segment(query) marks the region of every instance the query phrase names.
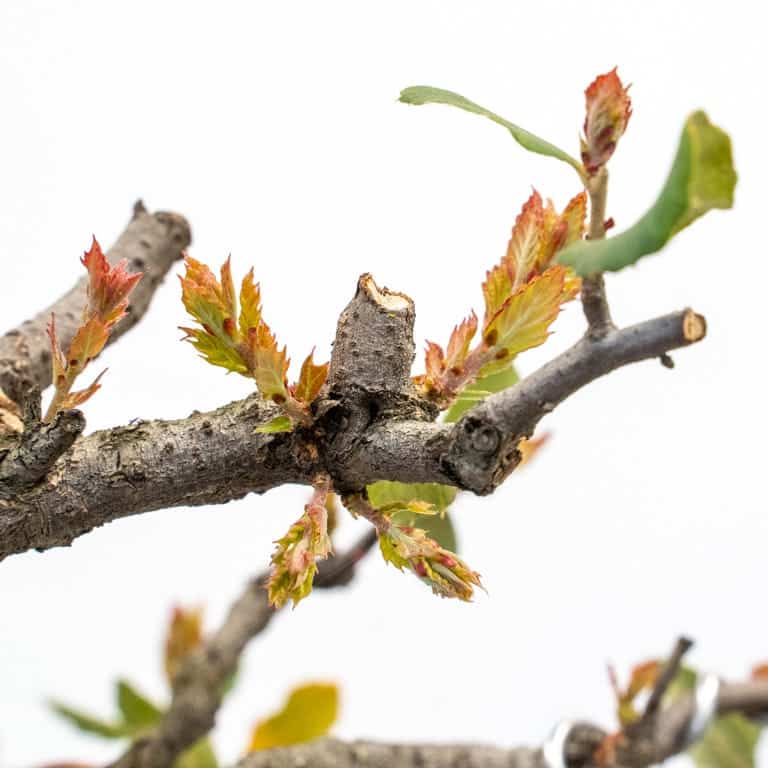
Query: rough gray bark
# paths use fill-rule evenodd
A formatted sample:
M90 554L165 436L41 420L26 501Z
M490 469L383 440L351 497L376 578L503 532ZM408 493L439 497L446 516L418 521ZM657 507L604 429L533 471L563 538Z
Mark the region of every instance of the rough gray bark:
M232 606L223 625L200 649L185 659L174 681L171 704L158 727L146 737L139 740L114 764L113 768L169 768L181 753L207 734L214 726L216 714L221 704L224 686L237 667L241 655L249 641L266 628L278 611L268 604L266 585L267 573L250 582L243 593ZM342 554L332 556L319 564L314 583L315 588L330 588L344 585L351 580L356 563L371 549L377 538L369 532L354 546Z
M110 344L138 323L146 311L157 287L172 265L191 241L190 227L186 220L178 214L165 212L148 213L140 201L134 208L134 216L106 256L112 264L126 258L131 271L143 271L144 275L132 294L129 314L116 326L109 339ZM20 402L27 390L33 386L43 391L51 382L51 365L50 344L45 330L54 312L61 345L66 348L79 325L86 300L87 278L83 277L55 303L0 337L0 388L10 399Z
M358 340L356 347L339 338L334 349L328 391L316 404L316 423L310 428L297 428L293 433L268 435L253 432L255 427L272 419L279 411L254 396L211 412L176 421L151 421L99 432L78 441L53 467L48 476L31 490L0 499L0 560L11 554L66 544L95 527L121 517L174 506L220 503L287 483L309 483L317 472L328 472L339 492L353 494L378 479L446 483L480 494L491 493L519 463L518 440L531 434L540 419L571 394L593 380L621 366L660 355L700 340L706 331L703 318L688 309L610 333L597 340L587 337L515 386L482 402L454 425L434 424L432 406L416 397L405 373L413 353L409 308L394 312L385 292L370 289L365 275L338 331ZM380 348L382 322L392 331L398 356L384 367L375 350ZM349 384L351 375L358 376L362 386Z

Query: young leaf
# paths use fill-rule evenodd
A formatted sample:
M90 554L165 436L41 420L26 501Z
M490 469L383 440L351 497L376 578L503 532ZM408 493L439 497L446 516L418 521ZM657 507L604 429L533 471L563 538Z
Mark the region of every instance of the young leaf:
M624 87L615 69L596 78L585 91L586 101L586 115L584 125L585 137L581 139L581 157L588 175L594 175L610 159L620 138L625 131L632 112L631 101L627 93L628 89Z
M453 106L478 115L483 116L506 128L519 144L531 152L558 159L570 165L583 178L584 170L580 162L564 151L552 144L458 94L447 90L428 86L412 86L403 90L400 95L399 100L404 103L413 105L434 104L443 104Z
M131 729L133 735L154 727L163 716L163 712L125 680L120 680L117 684L116 695L118 706L123 718L126 727Z
M488 351L489 362L482 367L481 374L487 374L503 368L520 352L542 344L549 335L549 327L559 313L561 304L570 298L565 282L566 272L557 267L552 267L543 274L526 283L511 296L487 325L484 331L484 343Z
M280 404L285 403L289 396L287 378L287 373L289 365L286 348L278 350L276 338L267 325L262 321L256 329L249 329L248 343L253 362L253 375L260 393L264 398Z
M634 263L643 256L659 251L672 236L712 209L726 209L731 207L737 176L733 167L730 137L711 122L703 111L692 113L685 123L673 164L661 193L649 211L629 229L613 237L601 240L576 242L559 253L557 261L571 267L580 275L585 276L604 271L618 271Z
M311 500L305 507L304 513L300 519L293 524L286 535L275 542L277 546L272 558L274 568L268 583L269 602L277 608L281 607L289 600L293 601L294 607L310 593L317 568L316 561L327 557L331 551L331 543L328 531L328 512L326 506L326 501L329 488L329 481L323 481L315 485Z
M509 365L501 370L481 377L474 382L463 388L454 402L446 412L443 420L449 423L458 421L465 412L483 400L489 395L502 391L516 384L519 378L513 365Z
M166 635L164 653L164 665L168 684L172 686L181 664L187 656L201 645L203 641L203 609L199 607L188 609L181 606L175 606L173 611Z
M296 399L308 405L314 401L326 380L329 368L329 363L318 365L314 363L313 359L314 349L307 357L303 363L301 368L299 380L295 386L293 394Z
M64 398L61 405L61 409L71 409L76 408L84 403L100 389L100 380L106 372L105 368L87 388L68 393Z
M218 768L219 764L209 737L205 737L196 742L179 756L173 764L173 768Z
M702 737L688 752L697 768L756 768L755 752L761 731L759 726L739 714L729 714L718 718L711 724Z
M102 351L109 336L109 329L99 315L94 315L86 322L80 326L70 345L67 356L67 373L73 380L76 375L84 369L86 365Z
M123 259L115 267L110 266L94 236L91 248L81 259L81 263L86 267L89 276L88 295L88 303L83 314L86 318L94 314L98 315L104 324L111 327L123 317L128 305L128 296L142 277L142 273L127 273L127 260Z
M108 722L67 706L59 702L54 701L49 703L52 711L82 731L110 739L122 739L130 735L130 730L125 724Z
M254 283L254 272L252 267L242 280L240 295L240 308L239 325L241 334L244 338L247 337L249 329L258 327L261 321L261 304L260 289L259 285Z
M255 428L254 432L259 433L270 434L286 432L292 431L294 427L293 421L287 416L283 415L276 417L267 423Z
M282 709L278 712L256 724L253 730L248 750L250 752L288 746L313 740L325 736L338 718L339 694L336 684L316 683L297 687L291 692Z
M442 597L459 599L470 602L476 586L482 587L479 575L473 571L454 553L442 547L422 529L404 525L384 517L378 528L380 548L385 561L392 563L398 570L408 569L432 589L433 593Z
M249 376L248 368L239 350L228 342L224 342L218 337L209 333L205 330L186 327L179 327L186 334L182 340L190 342L204 360L210 364L222 367L229 371L238 373L244 376Z

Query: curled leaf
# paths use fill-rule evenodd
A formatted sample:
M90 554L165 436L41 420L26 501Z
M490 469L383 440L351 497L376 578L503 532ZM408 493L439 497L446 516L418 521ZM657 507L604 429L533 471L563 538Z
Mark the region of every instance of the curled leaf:
M649 211L628 230L607 239L577 242L564 249L557 258L558 262L572 267L578 274L584 276L604 271L618 271L634 263L643 256L659 251L672 236L712 209L726 209L732 207L737 176L733 166L730 139L726 133L711 123L704 112L699 111L692 114L685 123L673 164L661 193Z
M313 359L314 349L307 357L303 363L301 369L299 379L294 388L293 394L296 399L308 405L314 401L326 380L329 368L329 363L319 365L315 364Z
M584 125L584 137L581 141L581 157L588 174L593 175L606 164L612 155L619 140L625 131L632 112L631 101L628 95L628 87L624 87L615 68L608 73L598 76L585 91L586 101L586 115Z

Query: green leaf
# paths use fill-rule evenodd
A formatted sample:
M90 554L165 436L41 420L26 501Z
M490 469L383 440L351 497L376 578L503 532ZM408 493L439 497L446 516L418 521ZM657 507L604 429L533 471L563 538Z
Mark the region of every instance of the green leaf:
M556 261L573 268L582 276L604 271L617 271L636 262L641 257L659 251L671 237L710 210L732 208L734 190L737 178L733 165L730 137L711 122L703 111L697 111L688 118L683 129L676 156L662 191L650 210L629 229L613 237L601 240L575 242L560 253Z
M266 424L255 428L253 432L270 434L275 433L288 432L292 431L294 425L291 419L288 416L283 415L276 417Z
M414 105L420 105L433 103L453 106L475 114L483 116L506 128L520 145L531 152L558 159L572 166L577 172L582 180L584 179L584 170L582 165L578 160L554 145L456 93L448 90L427 86L412 86L402 90L399 99L403 103Z
M140 693L127 681L121 680L117 682L116 692L118 707L123 717L125 725L134 733L146 730L156 725L163 716L163 712L144 696Z
M516 384L519 378L514 367L510 366L501 370L482 377L463 389L456 400L446 412L443 420L448 423L458 421L465 412L483 400L489 395L502 391Z
M197 742L180 756L174 763L174 768L218 768L218 761L209 738L203 738Z
M453 552L457 552L457 540L455 530L449 516L444 512L457 496L457 489L451 486L434 483L416 483L412 484L390 481L379 481L366 487L369 501L377 509L391 504L404 503L414 500L424 501L432 505L443 514L436 515L417 514L406 510L393 514L393 519L397 522L425 530L428 536L436 541L444 548Z
M268 718L257 723L252 733L249 751L253 751L287 746L312 740L325 736L338 717L338 687L334 684L311 684L295 688L291 693L282 710Z
M82 731L110 739L122 739L130 736L130 729L123 724L108 722L67 706L57 701L52 701L49 705L52 711Z
M755 751L761 732L760 727L739 714L730 714L716 719L708 728L701 739L688 752L697 768L755 768Z

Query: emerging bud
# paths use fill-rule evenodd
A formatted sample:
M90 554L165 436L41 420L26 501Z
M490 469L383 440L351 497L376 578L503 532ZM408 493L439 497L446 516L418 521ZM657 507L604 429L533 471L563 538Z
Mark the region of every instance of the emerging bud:
M442 597L456 598L466 601L472 600L474 586L482 587L479 575L453 553L443 548L434 540L428 537L424 530L394 523L385 518L389 524L378 526L380 547L385 560L391 563L400 570L407 567L432 589L433 593Z
M331 553L331 542L328 533L328 512L325 505L327 491L317 490L300 519L292 525L287 534L275 542L277 547L272 557L273 572L268 583L269 602L278 609L290 599L295 605L310 593L317 568L316 559L324 559Z
M632 112L631 101L628 95L628 87L624 87L615 69L596 78L585 91L586 101L586 115L584 125L585 138L581 139L581 156L587 173L591 176L595 174L605 165L612 155L619 140L625 131Z
M164 658L166 675L169 684L173 685L175 679L182 661L203 642L203 611L201 607L186 609L177 605L173 611L166 637Z

